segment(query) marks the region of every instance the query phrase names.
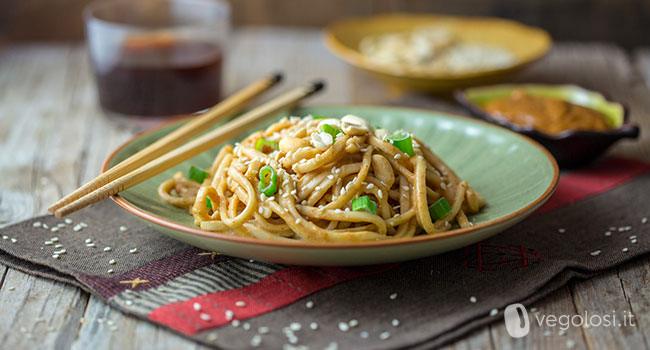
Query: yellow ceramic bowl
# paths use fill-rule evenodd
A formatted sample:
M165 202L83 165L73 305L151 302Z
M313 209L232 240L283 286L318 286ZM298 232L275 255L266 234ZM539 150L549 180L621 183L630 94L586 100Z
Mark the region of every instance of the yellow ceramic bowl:
M449 92L457 88L487 84L503 80L507 75L520 69L541 58L551 48L552 40L546 31L538 28L529 27L513 21L494 18L466 17L412 14L390 14L346 19L334 23L326 28L324 38L327 47L336 55L350 64L367 72L394 88L430 92ZM424 26L439 26L448 28L462 41L497 46L507 49L514 55L515 61L513 65L504 68L456 74L442 73L406 72L397 65L388 65L374 63L359 52L359 42L366 36L408 31Z

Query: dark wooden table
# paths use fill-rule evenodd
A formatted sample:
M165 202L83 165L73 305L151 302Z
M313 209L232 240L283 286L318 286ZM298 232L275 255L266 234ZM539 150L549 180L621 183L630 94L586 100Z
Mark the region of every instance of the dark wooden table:
M119 123L104 117L98 109L92 80L84 47L77 45L24 45L4 47L0 52L0 226L46 212L47 205L98 174L102 159L116 146L146 126L140 122ZM99 299L75 287L30 275L0 265L0 347L6 349L32 348L47 349L153 349L205 348L164 329L113 310ZM650 349L650 261L645 257L588 280L572 282L533 306L545 314L572 315L585 313L606 314L612 310L633 312L637 327L613 327L569 328L566 332L532 325L531 334L521 339L512 339L506 332L503 322L498 321L450 344L449 348L476 349L543 348L605 349L609 348ZM451 101L423 96L391 93L330 55L320 42L320 32L313 30L246 28L236 32L225 72L225 91L231 92L273 70L284 68L287 73L286 87L300 84L317 77L325 77L330 85L327 91L309 102L313 104L383 104L421 106L462 113ZM642 49L629 53L613 45L598 43L559 43L547 57L514 79L518 81L572 83L600 90L630 106L633 120L642 126L642 137L636 142L624 141L615 146L611 153L650 160L650 50Z

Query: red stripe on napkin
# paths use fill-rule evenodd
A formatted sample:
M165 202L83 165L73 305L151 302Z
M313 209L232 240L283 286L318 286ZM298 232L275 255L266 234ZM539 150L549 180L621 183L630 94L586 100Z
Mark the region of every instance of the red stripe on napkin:
M292 303L316 291L356 278L381 272L392 268L396 264L386 264L377 266L349 268L333 267L325 267L317 268L301 266L288 267L273 273L256 283L241 288L208 294L187 300L183 302L172 303L158 308L151 312L148 316L150 320L166 325L185 334L192 335L208 329L221 326L231 322L226 316L226 311L231 310L235 316L231 319L242 320L272 311ZM235 304L239 301L243 301L247 305L242 307ZM199 306L199 311L195 306L196 302Z
M537 215L586 198L590 196L605 192L613 188L623 184L650 170L650 163L641 162L627 159L617 158L609 158L588 168L561 175L556 191L550 199L538 210L532 215Z

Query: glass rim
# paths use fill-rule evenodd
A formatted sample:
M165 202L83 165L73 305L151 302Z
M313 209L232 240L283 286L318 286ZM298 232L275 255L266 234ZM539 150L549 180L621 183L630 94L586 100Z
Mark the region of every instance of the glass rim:
M82 11L82 17L85 22L96 21L108 26L126 27L131 26L137 27L141 25L134 23L127 23L103 19L104 18L97 17L96 12L114 6L133 6L138 4L138 1L120 0L95 0L85 5ZM227 20L228 22L231 14L231 6L227 1L223 0L155 0L151 2L164 3L181 2L189 5L212 6L219 9L220 13L218 18ZM203 25L193 24L169 24L156 29L187 27L203 27Z

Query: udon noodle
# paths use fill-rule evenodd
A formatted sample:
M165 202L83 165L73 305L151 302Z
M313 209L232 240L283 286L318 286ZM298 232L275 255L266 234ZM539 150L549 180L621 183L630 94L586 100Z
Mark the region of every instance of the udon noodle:
M482 196L476 192L422 142L405 131L392 134L383 129L374 129L366 120L350 114L340 119L308 116L285 118L263 130L254 133L234 146L223 146L200 184L179 173L159 186L159 194L164 201L179 207L188 208L200 229L262 239L335 242L365 241L409 237L420 233L433 234L451 229L455 226L463 228L472 225L467 215L478 212L485 202Z

